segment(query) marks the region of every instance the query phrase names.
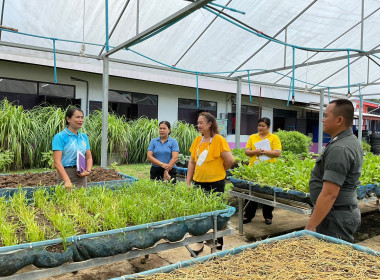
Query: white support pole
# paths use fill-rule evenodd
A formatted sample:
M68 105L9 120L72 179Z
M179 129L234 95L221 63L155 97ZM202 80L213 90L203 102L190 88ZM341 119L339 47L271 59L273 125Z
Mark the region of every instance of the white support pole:
M361 37L360 44L360 48L362 51L364 47L363 44L364 28L364 0L362 0L361 13Z
M363 119L363 98L361 94L360 95L360 105L359 112L358 129L358 139L361 144L362 139L362 135Z
M320 103L319 118L318 143L318 153L320 154L322 153L323 145L323 123L322 123L324 107L324 90L321 90L320 95Z
M101 151L101 167L106 168L107 166L107 158L108 126L108 102L109 80L109 58L110 57L107 56L103 57L103 86L102 84L103 90L102 111L102 126Z
M140 10L139 12L140 5L139 0L137 0L136 15L136 37L139 33L139 16Z
M242 80L243 79L239 78L237 80L237 85L236 104L236 114L235 133L235 148L240 148L240 136L241 118L241 94L242 84Z

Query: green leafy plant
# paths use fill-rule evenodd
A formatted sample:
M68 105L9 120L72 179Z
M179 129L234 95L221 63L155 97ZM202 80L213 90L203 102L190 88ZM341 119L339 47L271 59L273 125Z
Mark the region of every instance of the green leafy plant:
M363 140L362 141L362 148L364 153L366 154L370 152L371 152L371 145L369 144Z
M241 166L231 172L235 178L239 178L257 183L263 186L267 185L272 186L281 187L285 189L291 189L309 193L309 183L311 171L315 165L315 159L307 154L302 156L288 152L287 152L274 163L259 162L259 163L252 166ZM373 184L380 182L380 175L379 171L380 161L380 156L376 156L369 152L363 159L363 166L360 181L362 185Z
M14 156L13 152L7 150L3 152L0 152L0 170L4 171L8 170L8 169L13 162Z
M43 151L42 156L41 161L46 163L48 167L48 168L53 169L55 168L53 155L53 151L51 150L52 151L44 152Z
M288 131L280 130L280 129L275 133L280 139L282 147L282 151L288 152L287 151L297 154L308 153L309 149L312 144L312 139L309 137L299 132L295 131Z
M178 157L177 163L176 163L178 166L187 167L190 159L190 156L182 155L184 154L179 154Z
M119 167L117 162L113 162L111 165L112 169L113 169L118 172L120 172Z
M377 156L372 153L369 152L364 156L363 160L363 164L362 173L360 179L361 184L363 185L380 183L380 174L379 170L380 164L380 156Z
M245 148L235 148L231 150L231 151L236 161L243 164L249 164L250 157L245 154Z

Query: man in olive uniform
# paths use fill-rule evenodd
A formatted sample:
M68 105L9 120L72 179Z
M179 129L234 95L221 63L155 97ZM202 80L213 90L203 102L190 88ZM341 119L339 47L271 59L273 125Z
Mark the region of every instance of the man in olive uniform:
M326 146L322 154L317 160L314 168L311 173L311 178L309 182L310 193L311 199L315 207L308 223L305 229L341 239L353 243L354 241L353 235L358 228L361 222L361 215L358 205L356 190L360 184L359 179L361 175L363 156L361 145L352 130L354 111L351 101L344 99L339 99L333 101L326 107L323 120L324 128L324 132L331 135L331 140Z

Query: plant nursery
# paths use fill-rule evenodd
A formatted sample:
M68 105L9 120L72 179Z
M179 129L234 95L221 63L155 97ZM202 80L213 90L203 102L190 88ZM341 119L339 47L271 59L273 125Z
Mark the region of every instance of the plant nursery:
M0 223L0 279L83 279L380 279L380 0L94 0L0 0Z

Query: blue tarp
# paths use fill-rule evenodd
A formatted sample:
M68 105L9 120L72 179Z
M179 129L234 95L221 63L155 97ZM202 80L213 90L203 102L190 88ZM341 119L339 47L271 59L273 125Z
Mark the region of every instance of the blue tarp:
M380 252L378 252L366 247L349 243L345 241L306 230L295 232L272 238L267 239L247 245L216 253L201 257L186 261L143 272L131 275L126 275L121 277L109 279L112 280L139 279L144 276L152 275L158 273L168 273L176 269L182 268L193 265L206 262L215 259L215 258L238 254L247 249L253 249L261 245L265 244L269 244L278 241L300 237L305 236L313 236L321 240L332 243L346 245L360 251L373 255L380 257Z

